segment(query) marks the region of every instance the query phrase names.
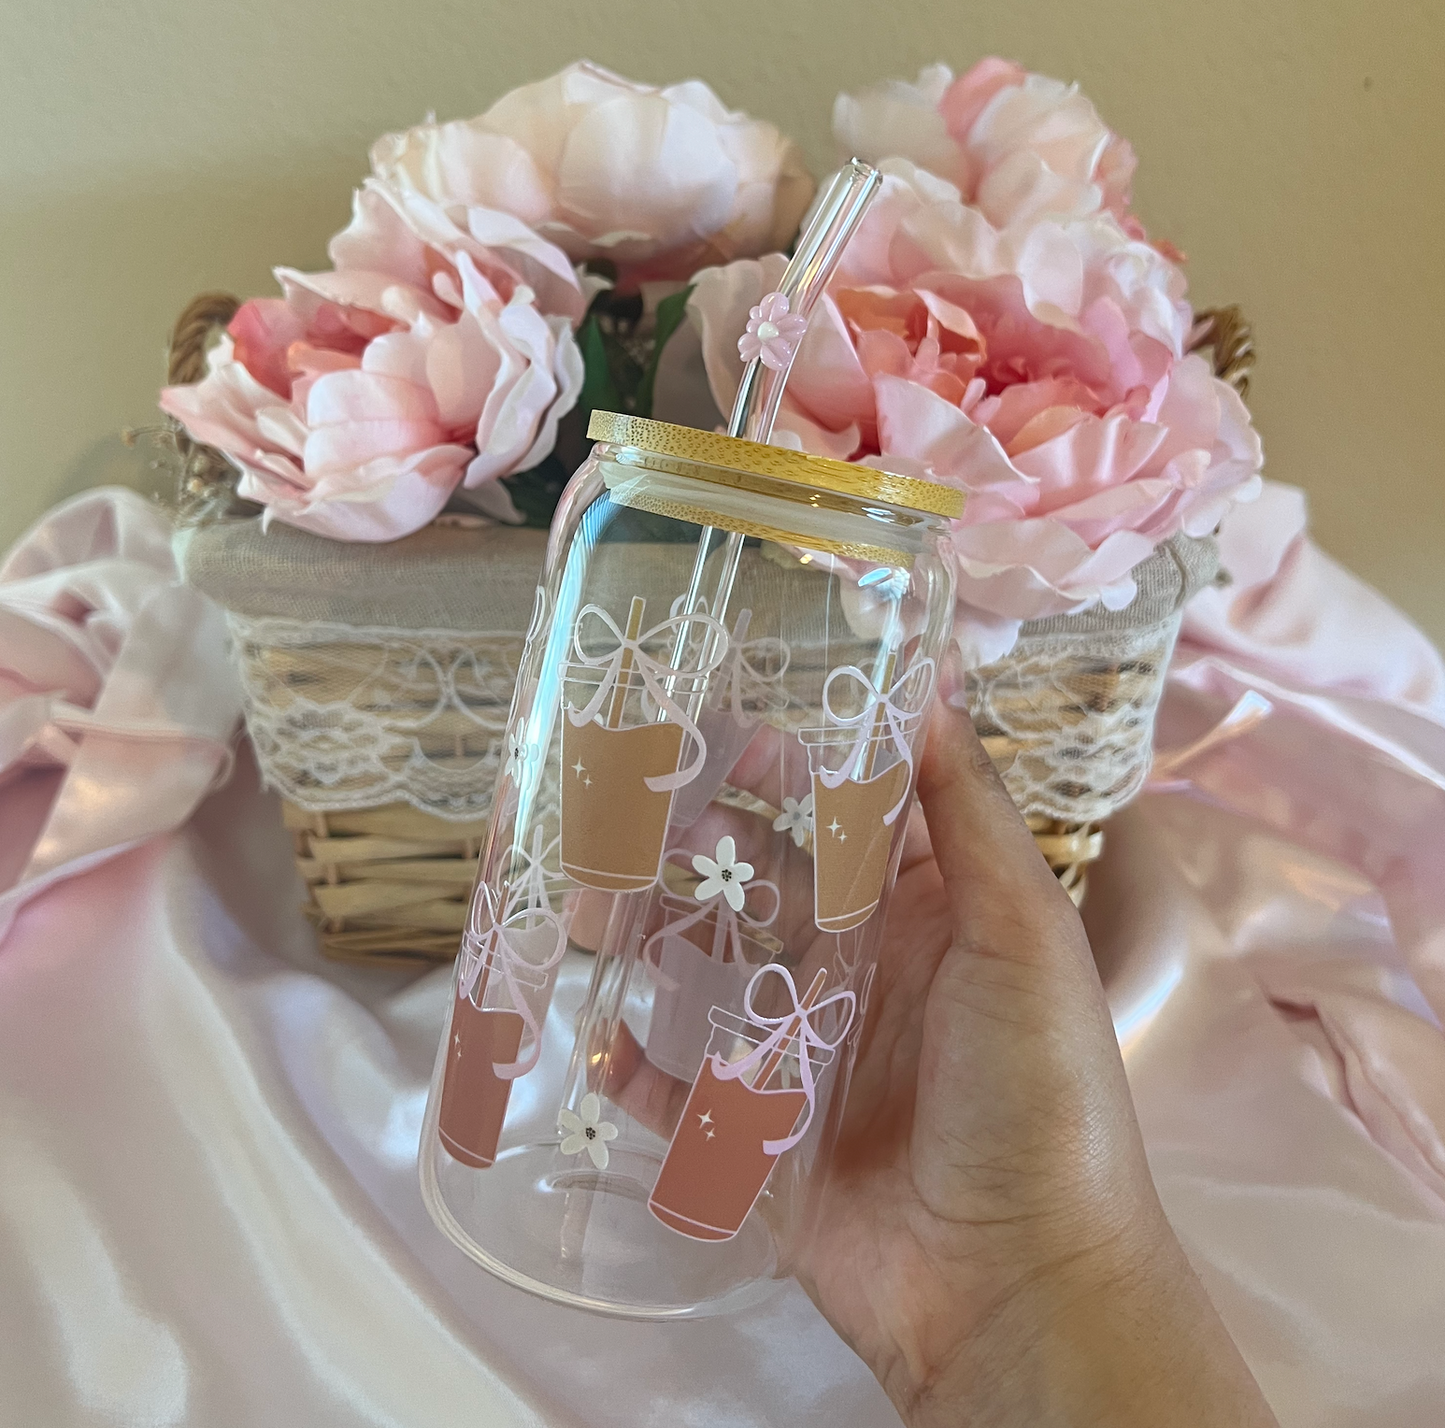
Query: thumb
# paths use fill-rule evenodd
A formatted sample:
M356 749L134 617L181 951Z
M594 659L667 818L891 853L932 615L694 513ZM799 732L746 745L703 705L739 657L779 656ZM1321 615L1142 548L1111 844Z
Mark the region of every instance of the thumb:
M966 713L941 702L935 707L917 787L934 854L949 898L957 943L970 949L1021 961L1045 960L1058 955L1092 960L1076 909L1041 855L1027 826L997 774Z

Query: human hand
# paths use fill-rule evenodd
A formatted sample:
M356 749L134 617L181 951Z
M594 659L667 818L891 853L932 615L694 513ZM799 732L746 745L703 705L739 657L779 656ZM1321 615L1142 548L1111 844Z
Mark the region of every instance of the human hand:
M922 811L908 831L872 998L817 1229L793 1267L823 1313L874 1372L907 1423L916 1428L965 1425L1264 1426L1275 1421L1166 1221L1150 1176L1106 1001L1082 925L989 763L966 716L941 704L934 716L918 785Z

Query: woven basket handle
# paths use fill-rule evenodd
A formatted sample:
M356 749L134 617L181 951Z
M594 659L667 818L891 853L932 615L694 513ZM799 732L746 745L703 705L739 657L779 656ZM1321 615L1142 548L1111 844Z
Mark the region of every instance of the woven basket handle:
M223 292L204 292L192 299L178 316L170 338L167 375L169 385L188 385L199 381L206 374L206 354L214 334L229 323L241 305L238 298Z
M1216 376L1235 388L1241 398L1247 400L1255 355L1252 330L1238 305L1230 305L1198 311L1185 349L1190 353L1209 348Z
M178 421L167 419L166 424L178 464L176 475L176 517L186 524L229 512L235 504L232 493L237 471L219 450L193 440ZM239 299L224 292L205 292L192 299L180 313L173 328L168 349L167 380L171 386L195 384L207 374L207 352L216 334L229 323L241 305Z

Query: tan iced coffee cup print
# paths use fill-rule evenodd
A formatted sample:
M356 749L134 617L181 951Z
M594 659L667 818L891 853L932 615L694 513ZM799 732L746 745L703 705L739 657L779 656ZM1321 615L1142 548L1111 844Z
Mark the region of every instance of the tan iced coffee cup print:
M440 1142L454 1159L474 1168L489 1168L495 1161L513 1081L530 1072L540 1057L542 1024L550 997L553 971L566 951L565 928L548 906L518 905L520 897L510 897L507 917L493 921L494 896L484 883L479 887L470 927L463 937L450 1035L444 1069L438 1128Z
M733 837L719 838L713 856L690 855L695 872L702 878L690 899L667 893L658 900L667 921L643 944L642 957L655 985L645 1053L652 1065L684 1082L692 1082L704 1057L710 1032L709 1009L737 1010L747 982L757 966L771 960L771 953L755 936L777 919L782 897L775 882L753 878L753 865L738 859ZM690 856L679 849L668 853L669 860Z
M834 668L824 685L823 706L828 722L824 727L800 730L799 736L809 749L813 805L815 924L825 932L843 932L863 924L878 908L886 876L895 822L906 804L913 773L913 743L933 684L933 660L919 659L892 685L885 674L881 691L856 665ZM853 713L839 712L834 698L840 683L855 685L862 707Z
M564 681L565 718L562 729L561 865L578 884L605 892L631 892L650 888L658 875L674 792L696 778L706 764L706 740L683 707L726 653L727 635L723 625L702 614L675 616L644 632L644 600L633 597L624 631L601 606L590 604L579 613L573 635L574 660ZM712 638L688 639L694 625L701 625ZM650 651L678 651L675 663Z
M741 1018L715 1006L710 1013L711 1039L648 1202L651 1213L666 1226L692 1239L718 1241L735 1237L762 1194L777 1159L804 1138L817 1110L818 1077L847 1033L854 1014L854 993L843 989L819 1000L827 974L821 970L801 1002L789 970L774 962L756 970L747 986ZM777 1017L759 1014L754 1002L763 977L780 977L788 994L789 1008ZM798 1086L784 1084L785 1065L796 1062ZM830 1020L835 1023L826 1037L819 1029Z

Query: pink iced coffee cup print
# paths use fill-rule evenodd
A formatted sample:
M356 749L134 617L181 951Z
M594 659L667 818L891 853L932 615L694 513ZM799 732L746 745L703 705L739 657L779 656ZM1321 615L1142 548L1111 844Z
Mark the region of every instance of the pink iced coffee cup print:
M708 1014L713 1033L648 1202L651 1213L666 1226L691 1239L722 1242L736 1235L761 1196L778 1158L802 1140L817 1110L818 1080L846 1035L855 1013L855 994L845 989L818 1000L827 973L821 970L801 1002L790 971L775 962L758 969L747 984L741 1017L716 1007ZM761 1014L754 1005L761 982L769 974L784 983L789 1005L780 1016ZM797 1087L783 1083L795 1063ZM826 1035L818 1028L833 1023Z
M710 1032L710 1009L739 1010L748 979L757 967L771 960L772 951L758 936L776 920L782 901L777 883L753 877L753 865L738 859L733 837L720 838L712 856L671 850L668 860L690 857L694 870L702 879L690 898L665 893L657 900L666 920L644 943L642 956L655 986L646 1047L646 1059L661 1070L683 1082L692 1082L705 1055Z
M484 882L478 888L468 929L463 936L455 1001L444 1070L438 1125L439 1140L454 1159L474 1168L489 1168L495 1161L513 1082L530 1071L540 1058L542 1031L554 982L553 974L566 950L566 931L556 912L531 902L531 892L512 897L513 906L503 919L493 917L493 893Z
M808 748L813 804L815 923L822 932L843 932L863 924L878 908L887 872L894 824L906 805L914 769L912 742L918 731L933 683L934 662L926 657L917 661L891 686L885 674L882 690L858 666L840 666L831 671L822 689L825 726L799 730L799 737ZM853 713L840 709L836 701L846 688L859 706Z
M684 708L728 651L725 627L703 614L675 616L643 631L645 601L633 596L624 631L602 607L590 603L579 613L573 633L574 660L566 671L562 728L561 810L561 862L565 873L582 886L611 893L640 891L652 886L658 875L674 793L700 775L707 758L706 740ZM662 646L682 652L673 664L650 652ZM700 625L707 638L691 637ZM683 763L685 745L692 751Z

